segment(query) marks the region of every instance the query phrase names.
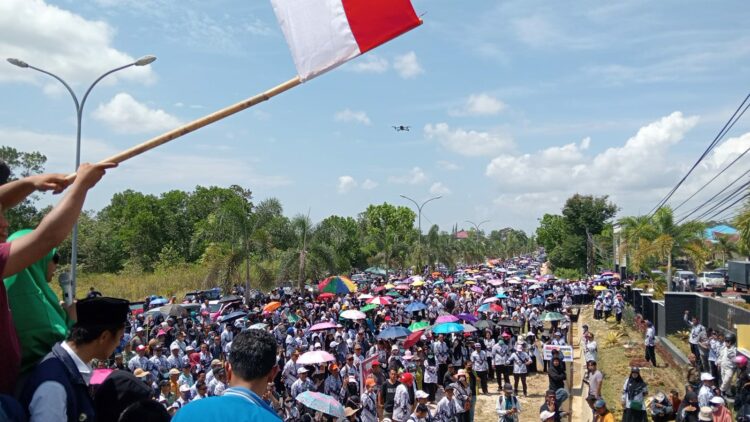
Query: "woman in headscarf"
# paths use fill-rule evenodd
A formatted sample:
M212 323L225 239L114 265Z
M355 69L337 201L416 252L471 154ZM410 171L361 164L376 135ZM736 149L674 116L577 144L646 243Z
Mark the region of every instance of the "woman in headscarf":
M631 369L630 375L625 381L622 394L622 403L624 411L622 422L647 422L647 413L644 404L645 397L648 393L648 389L647 385L640 375L640 369L636 367Z
M51 280L56 267L57 253L54 249L40 260L18 273L4 280L17 334L21 347L21 373L29 371L51 350L54 344L65 339L74 321L75 315L70 315L60 306L58 298L48 284ZM16 232L9 237L7 241L12 241L33 232L28 229ZM76 307L71 307L71 314Z

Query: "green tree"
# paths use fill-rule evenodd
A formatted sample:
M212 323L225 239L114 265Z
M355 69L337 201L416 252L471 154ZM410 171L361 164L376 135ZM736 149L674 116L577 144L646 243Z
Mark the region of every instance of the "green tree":
M371 205L359 216L360 224L365 242L363 246L364 252L371 257L371 263L384 265L387 270L393 263L404 266L409 249L418 238L418 233L414 226L416 215L410 208L402 206L394 206L387 203L379 205Z
M0 160L4 161L8 166L10 170L9 181L15 180L32 175L43 173L47 158L39 152L23 152L8 146L0 146ZM5 211L5 216L8 222L11 233L26 228L34 228L41 220L44 214L38 211L34 204L38 201L38 195L32 194L19 204L12 208Z
M569 232L565 220L562 215L545 214L540 221L540 225L536 230L536 241L549 253L562 243L568 234Z
M617 206L608 201L608 196L596 197L592 195L584 195L576 194L567 200L562 210L562 214L569 232L574 235L583 244L576 249L580 250L582 248L587 252L580 256L576 266L570 268L585 268L588 274L593 274L597 262L594 243L594 236L601 234L607 224L615 215L618 210ZM564 244L571 244L568 239Z

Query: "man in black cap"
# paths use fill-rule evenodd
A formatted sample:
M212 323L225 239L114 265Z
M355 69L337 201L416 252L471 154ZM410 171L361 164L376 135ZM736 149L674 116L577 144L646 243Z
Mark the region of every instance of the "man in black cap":
M53 346L52 351L44 357L27 381L21 396L21 402L30 417L30 421L93 421L95 417L94 405L88 391L89 381L93 372L88 363L93 359L106 360L119 344L124 332L129 306L128 301L121 299L101 297L80 300L76 306L78 319L71 329L68 339Z

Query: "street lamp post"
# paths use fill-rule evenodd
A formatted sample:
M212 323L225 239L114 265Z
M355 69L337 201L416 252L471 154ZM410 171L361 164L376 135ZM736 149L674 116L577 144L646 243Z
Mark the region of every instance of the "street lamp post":
M71 87L60 77L48 71L36 67L16 58L8 58L7 61L11 64L22 68L26 68L34 70L52 77L62 83L73 99L76 110L77 123L76 140L76 150L75 171L80 165L81 139L82 113L85 103L91 91L97 83L109 75L118 71L134 66L145 66L154 62L157 58L152 55L146 55L133 62L113 69L106 72L97 78L88 88L80 101ZM67 291L63 291L66 304L72 304L75 292L77 269L77 250L78 224L76 223L73 228L71 244L71 266L70 277L64 277L69 286Z
M478 224L473 222L474 221L466 220L464 221L471 224L475 227L477 233L477 237L479 234L479 227L484 224L489 222L491 220L486 220L482 221L479 223Z
M400 195L401 197L410 201L414 203L418 210L418 222L420 237L420 243L421 241L422 232L421 227L421 215L423 207L428 203L434 200L436 200L442 198L442 196L437 196L429 199L425 201L420 205L418 202L411 198L404 195Z

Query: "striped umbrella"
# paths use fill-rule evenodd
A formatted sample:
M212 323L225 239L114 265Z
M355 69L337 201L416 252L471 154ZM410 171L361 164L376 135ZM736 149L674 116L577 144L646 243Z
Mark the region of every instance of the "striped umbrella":
M333 276L325 279L318 283L318 287L320 292L330 293L337 294L344 294L358 291L355 283L347 277L343 276Z
M388 305L392 303L392 299L390 297L386 296L378 296L367 300L367 303L371 304L382 305Z

